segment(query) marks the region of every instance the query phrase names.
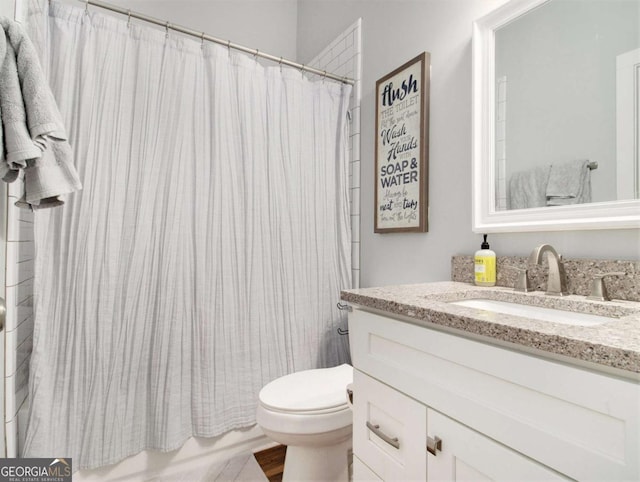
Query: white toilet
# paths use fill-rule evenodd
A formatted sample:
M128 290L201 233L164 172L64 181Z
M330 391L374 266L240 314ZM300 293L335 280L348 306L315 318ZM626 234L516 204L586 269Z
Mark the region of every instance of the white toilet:
M302 371L281 377L265 385L259 393L259 403L257 411L257 422L269 438L287 446L283 481L300 481L315 480L348 481L348 459L352 444L352 412L347 400L346 386L353 381L353 368L346 363L337 367Z

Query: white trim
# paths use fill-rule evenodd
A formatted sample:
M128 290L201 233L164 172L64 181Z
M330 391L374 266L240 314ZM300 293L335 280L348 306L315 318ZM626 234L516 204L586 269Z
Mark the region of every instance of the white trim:
M473 23L472 66L473 79L472 128L472 205L473 231L482 233L495 232L552 231L594 229L640 228L640 200L631 200L623 201L505 211L497 211L495 207L495 167L493 161L494 157L494 107L495 103L494 32L498 27L503 26L525 13L544 4L550 0L512 0Z
M640 49L636 49L620 55L616 59L616 128L617 164L616 168L617 176L617 197L623 199L630 199L640 197L640 108ZM629 176L628 172L633 172L634 176Z
M15 0L15 13L14 18L17 22L21 23L25 23L27 19L27 5L25 0Z

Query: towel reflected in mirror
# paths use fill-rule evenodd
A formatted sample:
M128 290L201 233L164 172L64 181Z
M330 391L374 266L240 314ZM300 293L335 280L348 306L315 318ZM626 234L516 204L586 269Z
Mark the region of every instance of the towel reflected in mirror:
M591 172L589 160L584 159L557 163L550 165L537 167L524 171L516 172L510 176L508 184L507 209L524 209L549 206L557 206L587 203L591 202Z

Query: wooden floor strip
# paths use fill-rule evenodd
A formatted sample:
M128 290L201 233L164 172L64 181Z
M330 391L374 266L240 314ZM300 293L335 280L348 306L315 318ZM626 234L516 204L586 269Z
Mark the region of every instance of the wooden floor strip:
M281 482L284 468L284 463L286 451L286 446L282 445L278 445L261 451L254 454L255 457L269 481L272 482Z

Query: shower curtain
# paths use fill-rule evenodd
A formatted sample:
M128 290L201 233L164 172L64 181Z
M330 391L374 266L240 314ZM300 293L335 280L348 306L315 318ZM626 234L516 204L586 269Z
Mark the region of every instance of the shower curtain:
M173 450L191 436L209 437L253 424L258 391L269 380L293 371L339 364L348 360L347 340L336 333L345 321L336 307L341 289L350 287L350 246L346 112L351 88L331 82L311 81L296 70L262 65L252 57L231 52L227 48L169 34L157 29L52 1L30 0L29 30L41 51L53 91L68 128L84 190L69 197L64 207L36 212L35 331L30 380L30 411L24 456L73 457L74 469L108 465L144 449Z

